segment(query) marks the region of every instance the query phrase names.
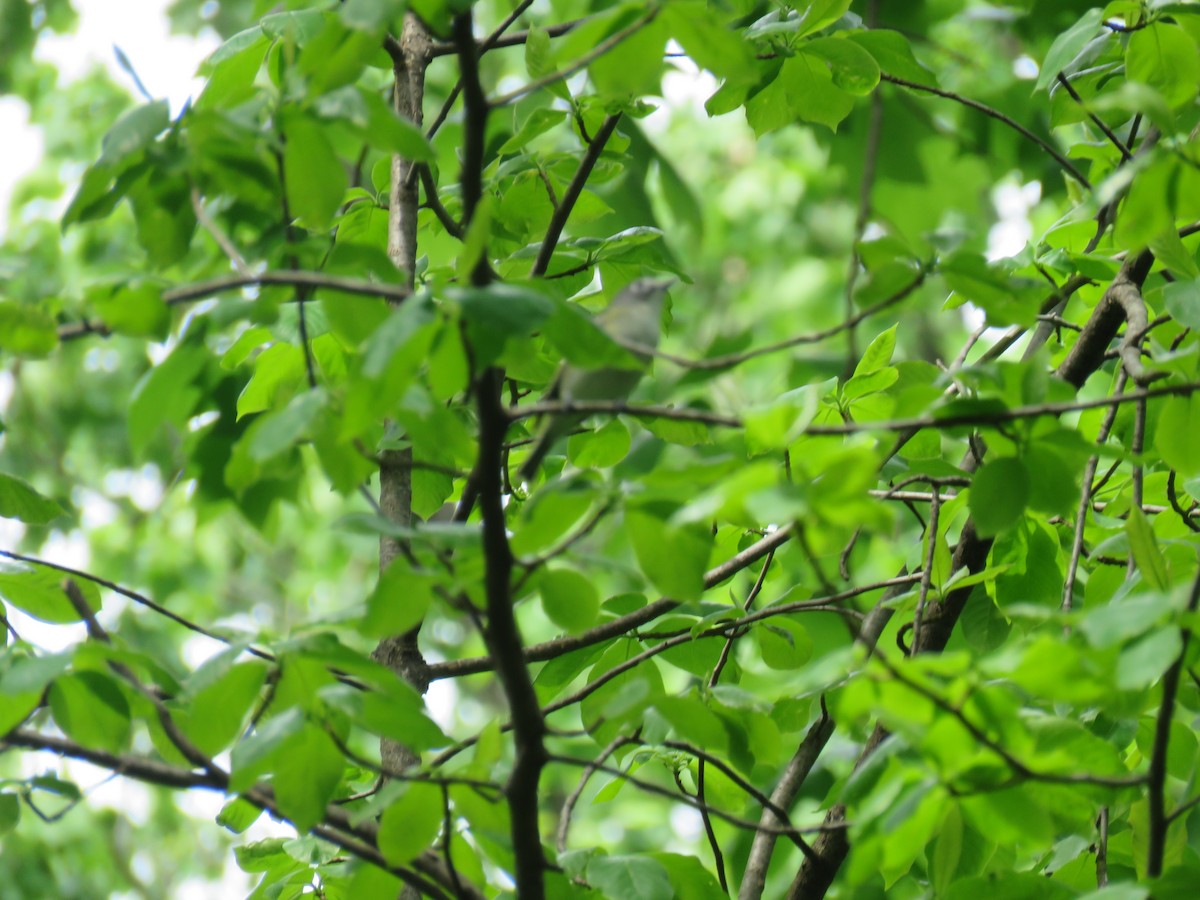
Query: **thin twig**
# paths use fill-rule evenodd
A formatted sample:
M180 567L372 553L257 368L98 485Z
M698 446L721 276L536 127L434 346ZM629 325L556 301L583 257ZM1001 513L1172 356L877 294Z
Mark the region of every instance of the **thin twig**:
M201 195L197 188L193 187L190 193L192 208L198 222L206 230L229 259L237 272L244 276L252 275L250 268L237 248L229 238L209 215L204 207Z
M567 78L586 67L649 24L658 14L658 6L651 6L648 12L626 27L614 33L565 68L537 79L519 88L491 100L490 104L493 108L505 106L530 93Z
M1081 496L1075 519L1071 550L1065 575L1062 599L1060 607L1063 611L1068 611L1072 608L1075 583L1084 541L1084 530L1088 511L1091 507L1094 494L1092 483L1099 460L1098 455L1092 455L1086 462L1082 481ZM1106 442L1114 424L1119 407L1113 406L1105 416L1095 442L1099 446ZM1126 372L1123 368L1118 376L1114 391L1116 396L1121 396L1128 377Z
M1086 177L1062 154L1047 141L1003 113L978 101L933 86L917 83L883 72L880 79L903 87L931 94L942 98L951 100L976 110L1008 126L1039 147L1055 160L1063 170L1086 188L1090 189L1091 185Z
M940 508L940 496L936 485L933 485L931 493L929 519L926 529L928 544L919 590L918 599L913 621L912 646L914 651L919 644L921 623L924 613L932 578L939 539L938 532L938 524Z
M23 562L46 567L63 573L104 587L181 625L189 630L226 645L233 644L230 639L209 630L166 608L142 594L99 576L40 558L0 549L0 556ZM253 646L248 646L245 652L268 661L275 661L275 656L269 652Z
M1151 748L1147 780L1148 804L1146 878L1156 878L1162 874L1168 829L1171 821L1166 812L1166 785L1169 741L1180 677L1187 655L1192 634L1191 627L1181 628L1179 653L1163 675L1162 682L1162 697L1155 723L1153 744ZM1193 582L1185 614L1191 616L1200 604L1200 573Z
M625 348L636 352L649 353L672 364L685 368L705 371L727 369L752 359L802 345L818 343L854 327L863 321L891 307L907 298L924 283L929 271L926 267L922 267L911 282L892 295L862 310L834 326L819 331L807 333L743 352L704 359L692 359L671 354L631 342L617 341Z
M1121 153L1123 162L1131 160L1133 156L1129 149L1121 139L1105 124L1103 120L1092 111L1062 71L1055 76L1058 83L1063 86L1074 101L1085 111L1089 118L1105 136Z
M531 278L543 277L548 270L554 251L570 216L608 141L614 132L622 115L618 113L607 117L589 144L577 170L560 202L556 204L538 253L530 273Z

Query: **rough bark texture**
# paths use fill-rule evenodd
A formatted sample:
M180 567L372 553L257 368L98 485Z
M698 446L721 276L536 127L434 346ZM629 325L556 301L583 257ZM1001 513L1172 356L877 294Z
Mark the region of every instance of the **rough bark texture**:
M406 284L410 289L414 286L419 198L417 179L410 177L413 163L397 155L392 157L388 231L388 253L393 262L406 273ZM395 58L395 108L399 113L417 124L422 122L425 70L429 59L430 39L422 24L412 15L406 17ZM387 519L401 525L411 525L411 452L406 450L383 452L380 469L380 511ZM418 628L404 634L385 637L374 651L373 657L397 673L422 694L427 690L429 683L428 665L418 648ZM384 738L381 742L381 758L385 769L399 771L419 763L419 758L408 746ZM380 572L384 571L403 551L401 541L384 535L380 540Z

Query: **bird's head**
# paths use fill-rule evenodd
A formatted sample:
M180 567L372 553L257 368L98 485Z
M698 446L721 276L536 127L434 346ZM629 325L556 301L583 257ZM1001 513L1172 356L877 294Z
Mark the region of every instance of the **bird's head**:
M647 304L659 305L668 291L678 280L670 277L643 277L632 282L619 292L613 300L613 304L635 306Z

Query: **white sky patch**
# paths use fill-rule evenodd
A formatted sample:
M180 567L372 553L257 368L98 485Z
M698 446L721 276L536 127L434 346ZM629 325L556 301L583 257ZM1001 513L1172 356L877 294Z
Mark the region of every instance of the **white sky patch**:
M103 482L105 490L110 496L125 496L142 511L149 511L157 507L162 499L164 490L158 468L148 463L139 470L115 470L106 474Z
M1037 78L1040 70L1037 62L1027 54L1023 54L1014 59L1012 69L1015 76L1020 79L1025 80L1033 80Z
M1041 199L1041 183L1036 181L1021 185L1006 182L996 186L992 193L992 200L1000 220L989 230L987 258L992 261L1014 255L1022 250L1032 236L1031 211Z
M457 724L457 715L456 710L459 703L459 692L455 684L447 679L441 679L430 684L424 698L429 715L442 729L448 732Z
M149 787L130 779L113 778L110 771L81 760L65 759L47 751L24 754L20 760L24 777L32 777L49 773L53 773L76 784L84 795L84 803L94 807L108 807L123 813L136 825L144 825L149 821L150 805ZM56 811L57 807L47 800L44 811L51 814ZM35 802L41 798L35 796Z
M671 831L682 847L688 847L703 834L703 823L699 811L691 807L675 804L671 809L669 816Z
M215 33L206 31L195 37L169 34L165 0L127 0L117 6L110 0L76 0L73 4L79 15L78 27L72 35L48 35L40 41L35 52L36 58L56 65L64 81L72 81L84 76L93 65L103 65L117 82L127 87L133 96L139 94L132 78L117 64L113 47L119 45L148 91L154 98L165 97L170 101L172 114L177 114L189 97L197 96L204 82L194 76L199 63L220 45Z
M998 215L998 221L989 229L986 257L990 262L1016 255L1024 248L1032 236L1032 224L1029 214L1041 199L1041 183L1034 181L1022 185L1007 181L996 186L992 192L992 201ZM984 312L970 302L962 307L962 316L967 327L973 331L985 322ZM982 345L999 338L1006 329L990 328L983 335Z
M35 169L44 151L44 143L40 131L29 124L29 108L25 101L14 96L0 97L0 135L4 135L4 139L0 144L0 217L0 240L5 237L7 229L7 213L16 183ZM5 373L8 378L9 386L4 400L0 406L7 405L7 394L11 394L11 376Z
M663 104L643 120L647 131L653 133L664 131L672 118L687 109L694 118L707 119L707 113L703 105L718 88L718 82L712 74L699 68L693 60L685 56L671 58L662 81ZM682 48L673 40L668 43L666 50L668 54L683 53Z
M60 72L60 85L84 78L95 65L102 65L116 82L126 87L134 98L140 96L133 79L119 66L113 47L120 46L149 93L155 98L166 97L175 116L189 97L197 96L204 82L195 75L200 62L219 46L219 36L207 30L196 36L169 35L166 13L168 0L126 0L118 5L111 0L73 0L80 19L75 32L64 35L47 34L39 42L33 54L37 60L54 64ZM18 97L4 97L0 99L0 227L0 240L5 237L9 206L16 183L33 171L42 157L45 145L40 130L28 122L28 105Z

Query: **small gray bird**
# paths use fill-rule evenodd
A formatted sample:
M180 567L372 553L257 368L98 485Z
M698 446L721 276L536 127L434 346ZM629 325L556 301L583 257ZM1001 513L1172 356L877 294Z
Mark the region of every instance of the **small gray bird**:
M661 326L662 303L667 291L676 281L672 278L642 278L631 283L619 292L605 309L596 315L594 321L606 333L644 363L649 362L650 352L657 347ZM557 381L557 397L563 402L623 401L629 396L644 374L641 369L608 367L593 369L583 369L565 365ZM532 481L541 463L557 441L574 429L587 415L565 414L545 417L534 448L519 470L522 481Z

